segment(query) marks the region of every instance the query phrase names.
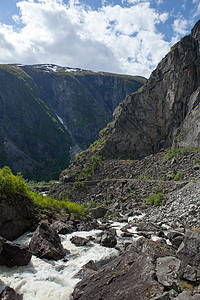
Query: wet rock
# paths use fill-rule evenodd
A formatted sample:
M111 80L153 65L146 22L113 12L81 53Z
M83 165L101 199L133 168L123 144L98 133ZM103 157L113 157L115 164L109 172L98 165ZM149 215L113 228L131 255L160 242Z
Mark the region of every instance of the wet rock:
M0 265L5 265L9 267L18 266L22 266L26 265L30 262L32 255L28 247L24 245L15 243L1 239L2 246L2 250L0 254Z
M89 231L93 229L98 229L99 227L99 225L96 220L87 220L83 222L82 222L79 224L77 226L78 231Z
M16 293L14 289L10 287L6 286L2 292L1 292L0 296L0 300L22 300L23 298L23 296Z
M83 278L96 272L98 269L96 265L93 260L90 260L89 262L85 264L77 274L75 277L77 277L83 279Z
M169 231L171 232L167 233L167 237L168 237L174 248L175 247L177 250L178 248L182 242L184 238L184 234L181 233L176 231Z
M33 236L30 242L29 247L33 254L41 258L51 259L56 260L60 259L64 257L66 253L66 251L62 246L60 238L55 230L52 229L49 225L45 223L41 223L38 227Z
M115 247L117 243L117 239L116 238L113 234L112 232L108 231L106 231L102 236L100 241L100 245L104 246L105 247L113 248Z
M162 295L164 291L164 287L154 279L155 267L152 258L152 254L147 253L142 256L132 244L127 251L106 265L101 268L94 274L90 277L82 280L76 287L73 294L73 300L94 300L98 300L102 299L111 300L132 299L137 300L155 298Z
M70 240L71 242L77 246L82 246L86 245L89 241L90 240L82 237L77 236L73 236Z
M54 231L55 229L57 233L60 234L68 234L73 232L77 230L75 226L73 224L67 223L61 221L58 221L54 222L51 226L51 227Z
M25 196L18 194L20 195L17 195L5 200L1 200L1 204L0 225L0 236L1 236L8 240L13 240L17 238L29 229L32 225L35 218L35 209L34 205L32 201L29 197Z
M142 222L138 224L137 225L136 231L143 231L154 232L159 230L159 227L155 224L150 222L146 223L147 222Z

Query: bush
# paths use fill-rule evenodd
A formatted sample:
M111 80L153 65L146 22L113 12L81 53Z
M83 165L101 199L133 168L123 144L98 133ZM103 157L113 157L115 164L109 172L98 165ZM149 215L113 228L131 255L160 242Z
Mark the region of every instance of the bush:
M0 196L6 199L15 194L20 194L28 196L33 202L37 207L43 210L52 210L61 213L65 213L63 214L69 213L79 217L83 217L85 213L85 208L79 204L70 202L68 198L65 200L60 201L52 198L48 196L44 196L40 193L32 192L30 187L26 183L21 174L13 175L9 167L5 166L4 168L0 169Z
M164 205L164 194L160 192L156 192L158 193L149 196L148 198L144 199L143 203L145 204L149 204L157 206Z
M85 183L81 181L75 181L73 186L73 190L74 190L78 188L84 187L85 185Z
M175 182L176 181L177 181L181 179L182 175L183 175L181 171L180 171L176 173L173 178Z
M187 152L194 151L200 151L200 148L194 148L196 147L191 148L187 148L187 147L180 148L172 147L173 148L169 148L167 153L165 157L165 161L167 161L174 157L175 156L177 156L180 152L182 156Z
M9 196L17 193L26 194L30 191L30 187L27 186L21 174L22 173L17 173L17 175L16 176L12 174L11 169L7 166L6 166L1 169L0 170L0 195L6 198Z

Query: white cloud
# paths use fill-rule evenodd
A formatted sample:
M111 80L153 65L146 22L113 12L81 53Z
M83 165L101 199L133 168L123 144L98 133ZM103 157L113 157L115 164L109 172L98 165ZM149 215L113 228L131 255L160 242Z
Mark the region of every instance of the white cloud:
M180 17L174 20L173 26L174 36L172 37L172 41L171 43L173 44L177 42L179 39L180 41L180 37L187 34L188 32L188 27L189 21L185 19L181 16Z
M78 67L88 69L98 70L148 76L152 70L169 49L168 43L164 41L163 35L157 31L156 24L167 22L168 14L166 13L159 14L155 9L150 7L150 3L146 1L136 0L128 0L134 4L124 8L119 5L106 5L105 0L103 7L97 11L83 5L77 0L69 0L67 5L61 0L24 0L17 3L20 10L20 15L16 15L12 18L19 24L21 21L21 29L15 30L15 27L0 24L0 31L1 35L0 44L0 56L1 62L6 63L16 62L28 64L35 63L53 63L73 67ZM176 32L177 27L175 22L174 27ZM181 22L183 31L184 26Z

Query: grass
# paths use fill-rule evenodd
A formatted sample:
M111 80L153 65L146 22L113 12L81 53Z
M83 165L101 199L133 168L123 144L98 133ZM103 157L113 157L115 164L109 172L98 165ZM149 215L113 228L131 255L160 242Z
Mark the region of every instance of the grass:
M189 282L185 280L181 280L180 284L181 286L182 291L191 291L189 292L193 291L194 287L193 284L192 284Z

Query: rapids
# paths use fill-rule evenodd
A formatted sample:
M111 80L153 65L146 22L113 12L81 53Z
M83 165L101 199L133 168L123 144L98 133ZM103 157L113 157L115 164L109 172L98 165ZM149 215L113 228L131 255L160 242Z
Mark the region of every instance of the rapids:
M89 237L88 236L96 237L102 230L93 230L87 231L72 232L74 233L60 236L63 247L71 252L64 257L66 258L56 261L52 260L40 259L33 255L31 261L27 266L15 267L9 268L5 266L0 266L0 293L3 289L7 285L15 289L18 294L23 294L23 300L69 300L75 286L81 279L77 274L81 267L91 260L96 262L109 259L118 255L119 251L114 248L107 248L91 241L85 246L76 246L70 242L70 238L73 236ZM115 229L118 237L118 242L120 243L121 228L128 223L111 222L111 227ZM14 241L28 245L33 234L34 233L28 232ZM128 232L135 233L135 227L131 227ZM130 217L128 221L132 221ZM136 236L131 238L137 238Z

